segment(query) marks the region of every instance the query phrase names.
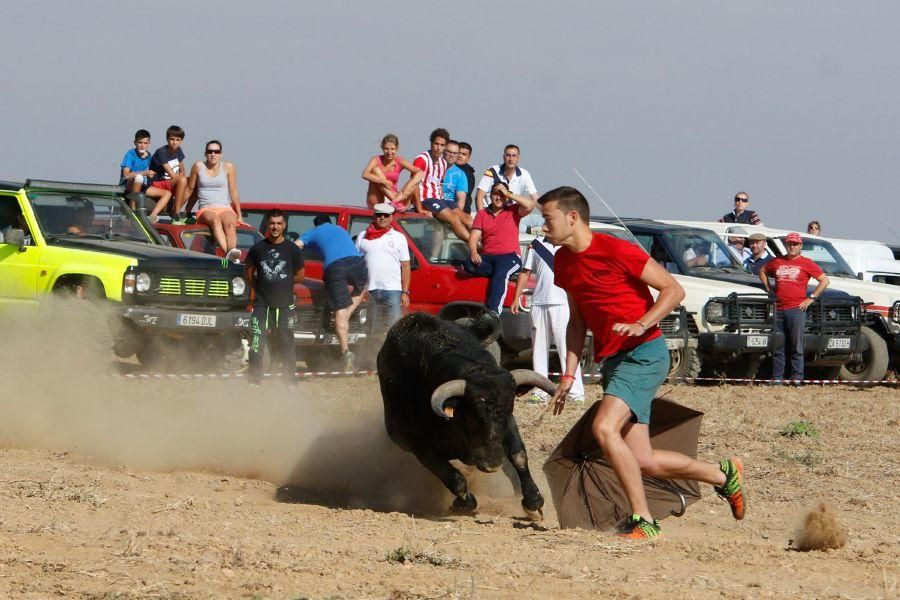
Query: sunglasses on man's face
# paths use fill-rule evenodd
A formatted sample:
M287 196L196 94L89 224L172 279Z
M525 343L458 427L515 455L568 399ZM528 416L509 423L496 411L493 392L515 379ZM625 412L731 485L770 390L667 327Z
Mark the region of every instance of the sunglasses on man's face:
M392 215L380 213L375 213L375 218L387 218L391 216Z
M221 154L222 150L220 149L207 149L206 152L208 154Z
M750 200L747 198L735 198L735 202L747 202Z

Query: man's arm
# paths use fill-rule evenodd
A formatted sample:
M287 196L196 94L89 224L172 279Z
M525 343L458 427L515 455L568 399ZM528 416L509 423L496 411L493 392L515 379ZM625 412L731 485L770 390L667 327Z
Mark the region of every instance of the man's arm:
M300 266L295 272L293 281L295 284L300 283L304 280L305 276L305 266Z
M256 270L255 265L248 260L247 264L245 266L245 278L247 281L248 286L252 291L255 287L256 274Z
M481 257L478 251L478 245L482 237L482 233L481 229L471 229L470 236L468 242L468 246L470 253L470 258L474 264L479 265L482 261Z
M516 282L516 286L510 308L510 312L515 315L519 313L520 309L518 300L523 292L531 272L531 270L523 268L519 271Z
M565 406L565 398L573 385L575 375L580 358L580 353L583 348L586 334L586 324L578 306L572 296L568 293L569 319L566 331L566 339L567 349L564 368L564 373L554 395L550 400L548 406L552 407L554 416L560 414Z
M817 286L810 296L802 301L798 307L805 311L817 298L819 298L824 291L829 286L830 281L825 273L821 273L817 278L818 284Z
M410 260L401 261L400 265L401 269L401 286L402 290L401 295L401 306L405 308L409 306L410 300L409 292L410 288L411 275Z
M768 294L771 294L772 292L769 281L768 276L765 270L765 265L759 272L759 277L764 288Z
M401 159L401 167L409 171L410 173L410 177L406 184L400 189L398 201L401 201L410 196L424 178L425 172L405 159Z
M612 330L620 335L631 336L639 336L644 334L648 329L657 324L677 307L685 297L685 291L674 277L654 260L648 259L641 273L640 280L647 285L659 291L657 299L651 307L638 321L631 323L617 323L613 325Z
M536 197L527 197L522 195L510 193L507 189L505 194L506 198L515 202L518 206L518 213L520 217L524 217L530 214L536 205Z

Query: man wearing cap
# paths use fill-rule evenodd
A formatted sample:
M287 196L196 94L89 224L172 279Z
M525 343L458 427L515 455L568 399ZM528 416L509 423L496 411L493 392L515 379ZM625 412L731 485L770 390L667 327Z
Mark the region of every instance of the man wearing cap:
M776 303L775 330L785 336L785 345L776 350L773 356L773 380L783 381L786 363L786 351L790 347L791 355L791 380L802 381L804 374L804 334L807 308L822 294L829 284L829 279L818 265L808 258L801 256L802 246L802 239L799 233L793 232L785 237L787 255L771 259L759 272L759 276L766 290L772 293L770 278L774 278ZM807 285L812 278L819 282L813 293L807 295Z
M747 208L750 197L748 193L741 191L736 194L734 198L734 210L720 218L718 222L731 223L742 223L754 225L761 225L762 223L758 213Z
M729 235L727 239L727 245L728 247L742 263L752 255L749 249L745 247L747 231L740 227L731 227L728 232L735 235Z
M767 239L765 235L761 233L754 233L748 237L749 248L751 255L745 259L743 265L746 270L752 274L758 276L761 269L772 258L767 249Z
M323 267L323 280L330 305L334 311L335 331L340 345L342 366L345 371L355 371L355 354L349 350L349 319L360 303L367 286L368 273L365 261L359 253L348 232L342 227L332 224L328 216L320 214L313 219L314 228L303 233L295 243L301 249L308 246L316 250L322 255Z
M495 184L501 182L505 183L509 191L513 194L531 198L536 203L538 194L530 173L526 170L519 167L520 149L516 144L508 144L504 149L503 161L499 164L489 167L484 173L479 183L476 194L475 210L480 210L489 206L490 202L489 192ZM543 223L539 213L530 216L526 215L520 224L520 230L524 231L531 226L539 226Z
M373 329L387 329L401 317L402 311L409 306L410 280L410 258L407 240L404 235L392 227L394 209L389 203L379 203L374 206L374 216L373 221L364 232L358 235L356 245L365 259L368 270L368 292L375 308L373 317Z
M521 268L518 234L520 220L532 211L536 203L534 199L511 193L506 183L498 182L491 187L491 204L486 208L478 212L473 223L471 236L468 241L470 256L462 266L469 273L490 278L486 302L486 307L497 314L501 313L506 293L508 279ZM480 241L482 246L480 252L478 246Z

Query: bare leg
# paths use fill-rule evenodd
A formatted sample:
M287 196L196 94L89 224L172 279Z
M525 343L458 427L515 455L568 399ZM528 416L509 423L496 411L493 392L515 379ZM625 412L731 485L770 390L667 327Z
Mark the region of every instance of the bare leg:
M186 200L185 195L187 183L187 179L182 175L176 175L171 181L174 189L175 205L175 209L176 213L181 211L184 206Z
M469 231L452 210L442 210L434 215L437 219L449 225L457 236L464 241L468 241L469 237Z
M145 195L151 198L157 198L157 201L149 216L157 216L161 213L172 198L171 192L158 188L151 187L146 190Z
M349 323L350 318L362 300L364 293L361 293L357 296L351 297L352 302L351 305L342 309L335 311L335 331L339 342L340 348L342 353L348 351Z
M470 231L474 220L472 216L461 209L462 208L457 207L452 210L462 224Z
M217 214L210 212L205 212L200 219L200 223L207 226L216 242L223 251L226 252L231 248L226 247L226 237L221 220Z
M237 243L236 223L237 219L236 215L230 211L223 211L220 215L220 221L223 228L227 247L226 252L236 247Z
M725 484L725 475L717 464L703 463L681 453L670 451L652 449L649 438L649 427L643 424L629 423L623 428L623 438L632 451L637 460L643 474L663 479L683 479L699 481L718 486Z
M367 206L372 209L374 209L375 204L380 203L384 201L384 197L380 185L369 182L366 198Z

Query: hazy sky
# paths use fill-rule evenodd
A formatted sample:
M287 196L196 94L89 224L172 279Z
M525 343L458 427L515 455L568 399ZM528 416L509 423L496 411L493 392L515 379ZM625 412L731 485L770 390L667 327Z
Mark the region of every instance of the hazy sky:
M138 127L151 130L154 147L163 144L165 127L174 122L185 128L188 161L198 160L207 139L222 139L227 160L236 162L242 199L362 204L366 187L358 175L386 132L395 132L408 159L426 148L429 131L439 126L474 146L473 164L478 170L498 161L505 143L517 143L540 192L566 183L584 189L571 170L577 167L619 215L713 220L732 208L734 192L745 189L767 225L802 229L812 217L822 221L824 234L900 242L898 136L900 96L900 2L724 2L720 1L520 2L414 2L188 2L75 1L20 2L0 0L0 52L6 84L0 114L0 178L19 180L29 177L116 183L120 161ZM591 198L595 214L607 211Z

